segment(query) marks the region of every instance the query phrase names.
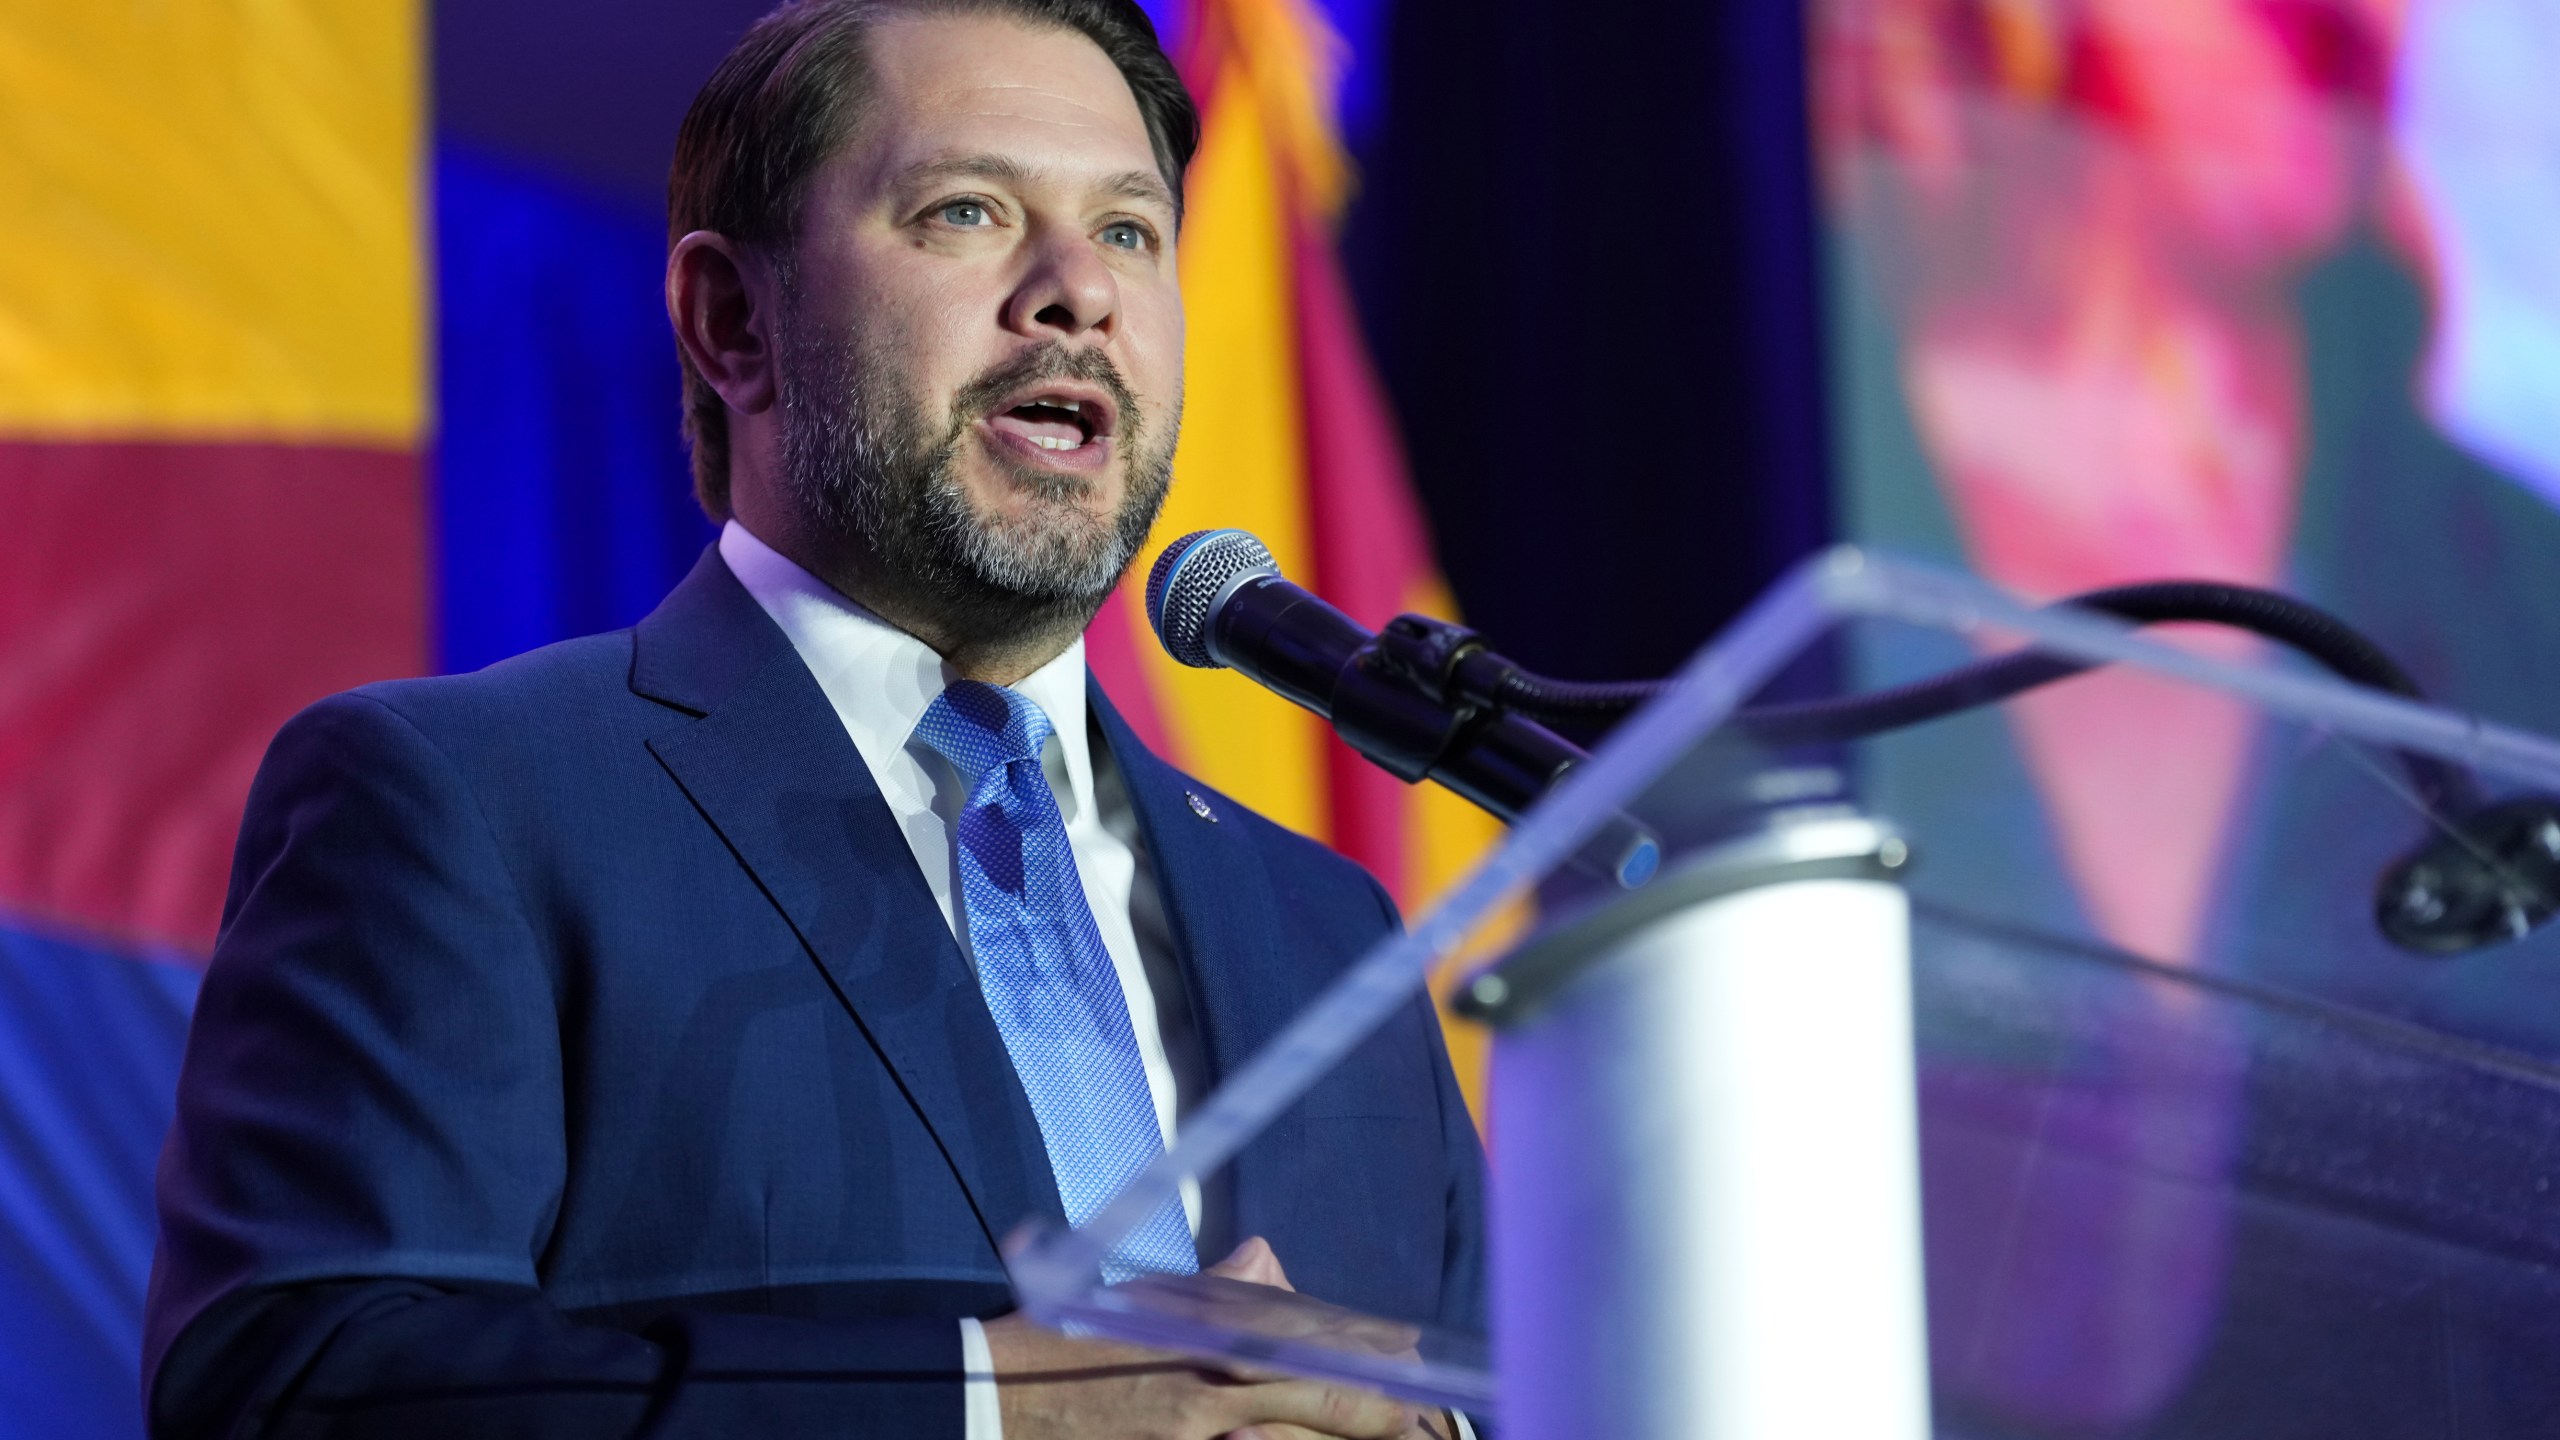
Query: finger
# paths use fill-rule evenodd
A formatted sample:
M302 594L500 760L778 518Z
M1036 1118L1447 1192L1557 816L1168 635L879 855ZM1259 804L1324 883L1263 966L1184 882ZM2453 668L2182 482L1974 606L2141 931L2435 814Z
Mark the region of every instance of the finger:
M1267 1242L1259 1236L1247 1238L1224 1259L1209 1268L1207 1274L1284 1289L1290 1288L1285 1273Z
M1417 1412L1404 1402L1370 1391L1345 1386L1299 1380L1242 1387L1233 1395L1240 1408L1237 1428L1280 1425L1295 1426L1335 1440L1401 1440L1414 1426Z
M1299 1340L1334 1350L1402 1357L1418 1363L1421 1332L1417 1326L1301 1300L1255 1306L1239 1300L1226 1308L1230 1322L1271 1339Z
M1335 1440L1335 1438L1295 1425L1274 1423L1257 1425L1231 1432L1219 1440ZM1414 1428L1406 1432L1407 1437L1425 1437L1429 1440L1452 1440L1444 1412L1434 1410L1422 1413L1416 1419Z
M1418 1346L1423 1334L1420 1327L1319 1302L1293 1291L1217 1275L1204 1285L1197 1282L1186 1297L1187 1315L1275 1339L1298 1339L1333 1349L1419 1359Z
M1334 1317L1316 1337L1336 1349L1359 1350L1400 1358L1418 1364L1421 1360L1419 1343L1422 1336L1420 1328L1413 1325L1364 1315L1346 1313Z
M1258 1317L1262 1322L1254 1328L1268 1338L1301 1341L1331 1350L1392 1357L1419 1364L1419 1330L1410 1325L1344 1311L1273 1311Z

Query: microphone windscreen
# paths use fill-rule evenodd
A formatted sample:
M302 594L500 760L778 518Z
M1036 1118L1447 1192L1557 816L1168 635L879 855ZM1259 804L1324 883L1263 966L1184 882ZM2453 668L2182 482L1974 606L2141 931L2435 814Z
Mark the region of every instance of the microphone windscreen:
M1181 664L1197 668L1222 668L1208 644L1218 602L1241 580L1257 575L1279 576L1280 572L1268 549L1248 531L1229 528L1193 532L1173 542L1160 555L1151 571L1145 597L1148 619L1164 649Z

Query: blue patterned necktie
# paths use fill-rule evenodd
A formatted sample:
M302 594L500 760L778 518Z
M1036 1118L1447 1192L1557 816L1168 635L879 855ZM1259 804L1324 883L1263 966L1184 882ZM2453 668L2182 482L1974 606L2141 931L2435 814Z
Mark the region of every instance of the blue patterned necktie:
M1096 926L1041 758L1052 724L1036 704L1011 689L959 680L931 702L915 735L952 763L969 792L956 826L957 878L981 989L1037 1119L1069 1222L1082 1226L1164 1148L1119 975ZM1143 1273L1192 1273L1198 1268L1194 1242L1178 1198L1170 1199L1105 1262L1105 1280L1116 1282Z

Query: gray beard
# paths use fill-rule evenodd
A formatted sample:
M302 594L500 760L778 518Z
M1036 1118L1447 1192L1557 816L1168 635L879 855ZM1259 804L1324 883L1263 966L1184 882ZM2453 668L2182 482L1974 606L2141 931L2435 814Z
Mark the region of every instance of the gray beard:
M1143 422L1132 394L1107 356L1052 343L990 369L962 388L938 431L895 358L857 336L803 335L786 322L776 336L784 484L797 511L822 533L868 550L878 582L959 633L982 639L1019 637L1053 627L1084 628L1112 590L1149 534L1170 484L1179 400L1160 438ZM1114 445L1127 472L1123 499L1115 515L1100 520L1075 503L1098 480L1015 467L998 454L986 455L1034 503L1019 518L997 519L976 511L958 474L958 455L972 425L1025 383L1068 377L1099 385L1112 395L1120 415ZM786 287L784 315L801 313Z

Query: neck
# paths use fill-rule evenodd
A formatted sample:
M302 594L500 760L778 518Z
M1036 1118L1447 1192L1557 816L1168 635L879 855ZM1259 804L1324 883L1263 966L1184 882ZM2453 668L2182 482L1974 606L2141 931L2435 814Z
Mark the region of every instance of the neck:
M884 593L874 600L829 580L832 584L889 623L927 643L962 678L1000 686L1014 686L1067 651L1091 617L1058 616L1036 627L989 634L952 625L947 617L899 606L895 597Z
M932 649L962 678L1000 686L1015 685L1064 653L1091 622L1099 604L1063 607L994 594L956 602L949 596L935 595L884 565L868 544L835 536L815 537L803 526L739 516L740 523L759 539L839 593Z

